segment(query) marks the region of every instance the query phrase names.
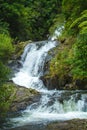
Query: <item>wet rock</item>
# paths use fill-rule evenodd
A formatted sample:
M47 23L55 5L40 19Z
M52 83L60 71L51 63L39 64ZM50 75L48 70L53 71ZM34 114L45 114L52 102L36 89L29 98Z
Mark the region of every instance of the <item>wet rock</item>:
M8 130L46 130L46 128L45 124L36 123L38 124L33 123L34 124L30 123L32 124L23 125L25 126L21 126L14 128Z
M84 120L76 119L72 119L74 120L60 122L56 122L48 124L46 130L87 130L87 120L83 119Z
M41 124L28 124L24 126L20 126L15 128L9 129L12 130L87 130L87 120L83 119L84 120L76 119L72 119L74 120L66 121L62 121L50 123L44 124L45 123Z
M67 76L63 78L59 78L58 76L51 77L50 75L45 75L41 77L41 79L46 87L50 90L51 89L66 90L87 90L87 79L77 80L74 81L71 76Z
M49 90L52 89L64 90L64 89L69 90L70 88L71 87L67 87L67 89L65 87L66 85L70 83L72 79L69 77L67 77L64 79L65 78L61 79L57 76L53 77L48 76L45 76L41 77L41 78L44 84Z
M87 79L85 79L79 80L81 79L75 81L76 86L80 87L78 88L81 89L87 89Z
M56 52L56 48L60 43L58 41L54 41L56 42L56 47L53 48L48 51L48 55L46 57L43 70L43 74L45 75L49 73L49 67L51 59L56 55L57 51Z
M15 90L13 94L10 96L14 97L11 104L10 108L10 112L13 111L11 112L15 112L26 109L27 106L33 103L38 101L40 98L40 93L33 89L29 88L22 87L20 86L16 86L15 84L15 89L13 90Z
M23 67L22 66L22 62L20 61L21 57L22 54L26 45L32 42L32 41L29 40L29 41L17 43L15 46L15 51L13 55L10 60L9 62L8 60L8 65L12 70L12 75L14 71L15 71L15 72L19 70L19 68Z

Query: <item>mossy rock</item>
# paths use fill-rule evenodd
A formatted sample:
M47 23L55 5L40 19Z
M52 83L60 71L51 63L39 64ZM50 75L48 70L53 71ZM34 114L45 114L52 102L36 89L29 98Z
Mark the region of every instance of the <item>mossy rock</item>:
M26 107L34 102L37 102L40 98L40 93L39 92L35 90L30 88L26 88L21 86L16 85L12 83L14 91L12 92L10 98L12 102L11 101L10 109L9 110L13 112L15 112L26 109Z
M40 95L41 96L39 92L35 90L30 88L26 88L21 86L19 86L11 82L7 82L7 83L3 85L5 86L3 86L5 90L4 91L6 90L5 95L3 98L4 98L4 102L0 102L4 104L0 104L1 106L0 110L2 110L3 115L9 111L15 112L26 109L26 107L34 102L36 102L40 99Z
M10 83L5 83L1 86L0 87L0 114L1 112L0 116L0 120L4 117L5 117L7 112L8 112L10 106L14 98L15 89L14 88L14 84Z
M87 120L83 119L83 120L78 119L74 119L69 121L57 122L51 123L47 126L46 130L87 130Z
M39 94L40 93L35 90L30 88L29 89L24 87L18 86L14 89L16 90L15 93L15 100L14 98L13 102L19 102L23 101L32 96Z
M21 42L15 45L15 49L16 47L14 57L15 59L19 59L23 52L26 45L32 42L30 39L29 41L23 42Z

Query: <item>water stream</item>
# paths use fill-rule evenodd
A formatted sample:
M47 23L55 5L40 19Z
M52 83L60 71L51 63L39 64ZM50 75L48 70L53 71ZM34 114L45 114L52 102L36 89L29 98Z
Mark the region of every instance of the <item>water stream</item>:
M81 91L67 91L51 90L47 90L46 85L45 87L43 83L40 78L42 76L43 76L45 60L48 54L48 51L56 46L56 42L54 41L40 41L42 42L31 43L26 46L24 50L24 52L21 57L21 60L22 66L12 79L14 83L18 84L18 85L27 87L28 88L32 88L40 92L42 96L41 97L39 101L28 106L26 110L22 111L20 116L18 116L10 118L10 122L13 126L14 127L21 126L30 123L44 122L48 121L61 120L67 120L76 118L83 119L87 119L87 92Z

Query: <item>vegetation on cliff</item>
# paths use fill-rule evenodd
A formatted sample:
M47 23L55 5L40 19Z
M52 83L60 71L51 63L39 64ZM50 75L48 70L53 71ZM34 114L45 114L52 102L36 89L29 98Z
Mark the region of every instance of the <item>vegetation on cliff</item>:
M7 62L11 56L11 54L12 54L14 50L11 43L12 40L11 39L8 35L2 34L0 34L0 114L1 112L0 117L3 115L4 115L4 114L8 109L10 102L9 97L12 90L12 87L6 83L8 79L10 72L10 70L7 66Z
M64 21L64 29L60 37L57 39L61 41L61 45L58 47L58 51L54 59L51 61L50 66L50 73L51 77L55 77L56 75L62 79L66 77L72 77L72 81L80 80L87 83L87 9L87 0L83 3L83 1L81 0L74 1L74 0L69 1L65 0L63 0L62 5L62 9L65 20Z

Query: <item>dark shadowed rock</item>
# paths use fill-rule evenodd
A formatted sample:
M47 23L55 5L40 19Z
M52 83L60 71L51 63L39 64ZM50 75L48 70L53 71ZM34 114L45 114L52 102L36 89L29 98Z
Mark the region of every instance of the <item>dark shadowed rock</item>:
M87 79L83 79L81 80L76 80L75 84L77 85L75 86L79 86L79 89L87 89Z
M57 76L53 77L48 76L45 76L41 77L41 78L44 84L49 90L52 89L56 89L60 90L67 89L71 89L69 87L65 88L66 85L71 83L71 80L73 80L69 77L68 77L61 79Z
M74 81L71 76L67 76L63 78L59 78L58 76L53 76L53 77L49 75L44 75L46 76L42 76L41 79L46 87L50 90L51 89L66 90L87 90L87 79L77 80Z

